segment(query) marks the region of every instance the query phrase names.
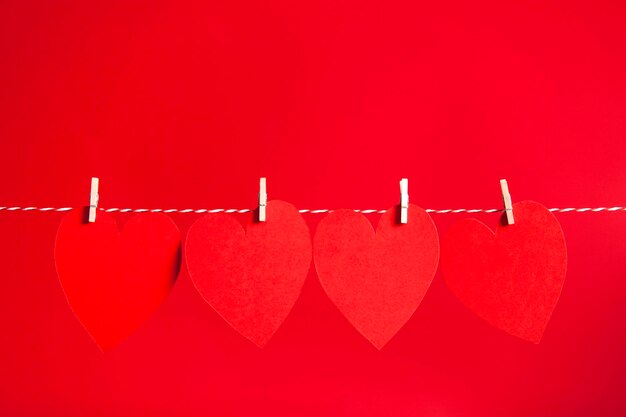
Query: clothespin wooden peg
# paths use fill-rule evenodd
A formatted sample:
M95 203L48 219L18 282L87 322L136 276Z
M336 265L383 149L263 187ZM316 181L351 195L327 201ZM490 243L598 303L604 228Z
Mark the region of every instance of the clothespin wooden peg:
M507 220L507 225L514 225L514 216L513 212L511 195L510 195L506 179L501 179L500 182L502 194L503 201L505 209Z
M89 209L88 222L90 223L94 223L96 219L96 216L99 198L98 190L99 186L99 178L95 177L92 177L91 180L90 201L89 205Z
M409 195L408 194L408 178L404 178L400 180L400 224L407 224L408 222Z
M258 205L259 203L258 212L258 222L265 222L266 218L267 195L266 190L266 177L261 177L260 180L260 187L258 197Z

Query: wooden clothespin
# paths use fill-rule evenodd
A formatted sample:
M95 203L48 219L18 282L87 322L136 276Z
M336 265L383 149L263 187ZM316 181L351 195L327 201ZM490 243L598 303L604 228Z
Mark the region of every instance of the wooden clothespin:
M262 177L260 180L260 187L258 197L258 222L265 222L266 220L267 193L266 192L266 177Z
M96 219L96 216L99 198L98 190L99 186L99 178L95 177L92 177L91 180L90 201L89 205L89 209L88 222L90 223L94 223Z
M407 224L408 222L409 195L408 194L408 178L404 178L400 180L400 224Z
M511 195L510 195L506 179L501 179L500 182L502 194L503 201L505 209L507 220L507 225L514 225L514 216L513 212Z

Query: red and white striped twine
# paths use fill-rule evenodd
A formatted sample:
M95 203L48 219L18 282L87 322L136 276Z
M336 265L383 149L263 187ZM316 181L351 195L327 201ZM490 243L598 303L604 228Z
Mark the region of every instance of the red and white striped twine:
M99 210L109 213L113 212L126 213L142 213L146 212L159 213L193 213L197 214L210 213L248 213L254 209L153 209L109 208L99 208ZM626 211L626 207L599 207L595 208L549 208L551 212L565 213L568 212L607 212ZM502 209L468 209L460 208L458 209L424 209L429 213L441 214L456 213L493 213L505 211ZM0 211L28 211L51 212L64 212L73 210L73 207L63 207L59 208L47 207L21 207L17 206L9 207L4 207L0 206ZM329 209L300 209L299 213L322 214L334 211ZM356 209L353 211L365 214L382 214L387 212L387 210L368 209Z

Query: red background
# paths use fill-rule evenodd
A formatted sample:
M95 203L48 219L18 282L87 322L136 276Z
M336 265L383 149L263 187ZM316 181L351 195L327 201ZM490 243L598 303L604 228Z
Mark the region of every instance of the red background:
M214 2L168 2L2 1L0 8L0 202L5 205L81 206L88 202L89 176L100 176L102 207L254 207L259 176L267 176L269 198L284 199L301 208L387 208L398 202L398 179L409 177L411 201L427 208L501 207L498 178L508 178L514 201L533 199L551 207L626 205L626 7L623 2L494 2L232 1ZM8 416L266 415L490 416L625 415L625 374L626 213L558 214L568 242L569 270L563 293L540 345L529 344L492 328L464 308L446 288L439 273L413 317L380 353L353 329L324 294L312 269L291 315L265 349L259 349L231 329L195 292L184 266L174 291L162 307L139 331L108 354L101 353L69 309L54 269L54 238L62 213L0 213L2 284L0 295L0 414ZM441 234L465 214L432 215ZM197 215L172 215L184 235ZM321 215L305 215L313 233ZM479 219L495 225L497 215L478 215Z

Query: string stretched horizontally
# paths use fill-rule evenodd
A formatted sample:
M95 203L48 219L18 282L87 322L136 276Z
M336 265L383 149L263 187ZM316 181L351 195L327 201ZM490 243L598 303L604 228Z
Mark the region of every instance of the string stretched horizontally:
M161 209L157 208L153 209L141 208L134 209L130 208L98 208L98 210L109 213L117 212L122 213L143 213L147 212L158 213L192 213L196 214L213 213L248 213L255 209L225 209L221 208L213 209ZM38 207L30 206L26 207L14 206L0 206L0 211L26 211L49 212L65 212L77 209L73 207ZM611 212L626 211L626 207L614 206L616 207L574 208L550 208L549 211L561 213L574 212L578 213L589 212ZM425 209L427 213L442 214L467 213L490 213L503 212L505 209L471 209L459 208L457 209ZM299 213L322 214L332 212L332 209L299 209ZM356 209L353 211L365 214L384 214L388 210L368 209Z

